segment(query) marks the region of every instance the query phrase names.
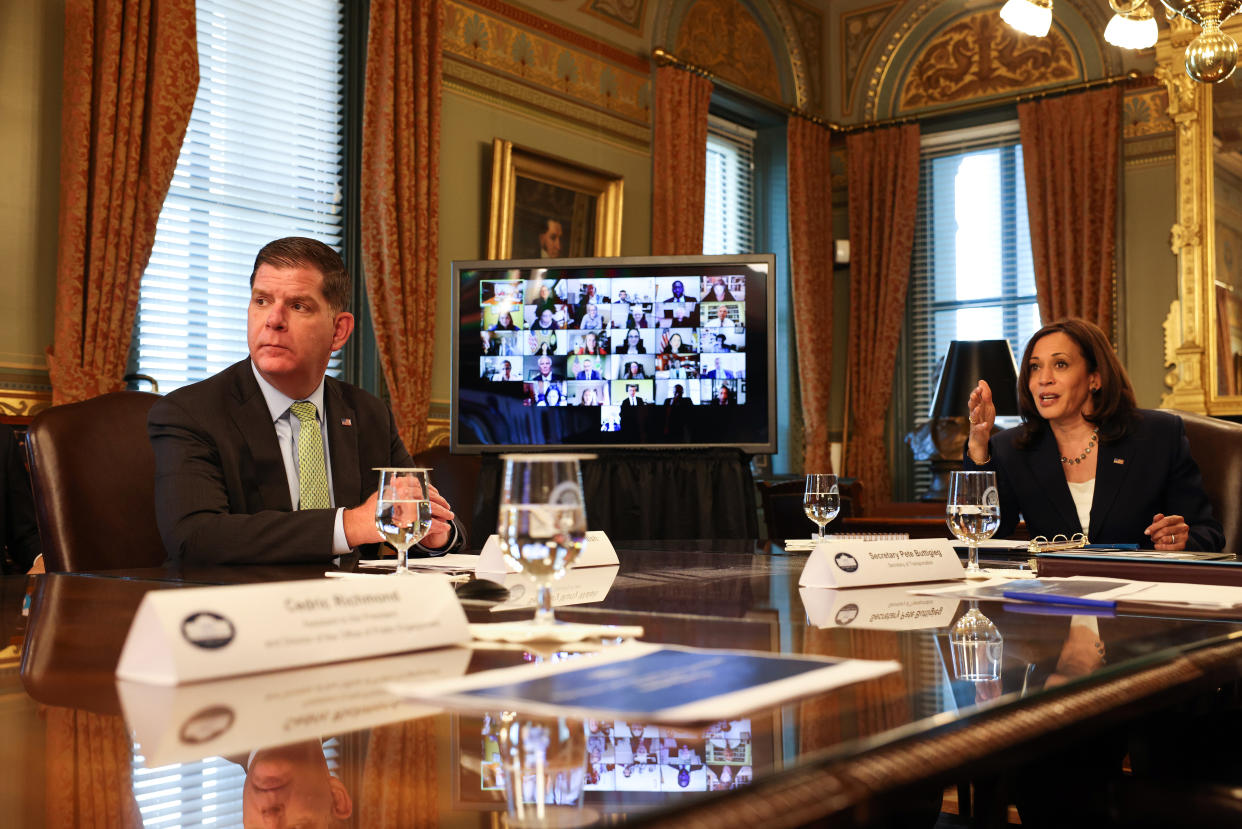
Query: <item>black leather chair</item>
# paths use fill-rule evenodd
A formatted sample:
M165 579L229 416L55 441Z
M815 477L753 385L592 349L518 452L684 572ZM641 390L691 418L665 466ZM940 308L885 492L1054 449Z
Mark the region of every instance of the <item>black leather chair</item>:
M1235 555L1242 553L1242 500L1238 497L1242 490L1242 424L1184 411L1168 410L1182 418L1190 445L1191 453L1201 470L1205 489L1217 518L1222 525L1225 538L1224 551Z
M45 566L48 571L86 571L158 566L167 556L157 528L154 507L154 458L146 430L147 413L159 395L125 391L108 394L78 403L53 407L38 414L30 424L26 440Z
M806 517L803 507L805 480L800 478L785 480L756 480L766 528L766 537L770 540L780 541L797 538L809 538L818 532L818 527ZM853 478L840 478L839 485L841 508L837 517L826 526L826 532L835 532L834 527L840 519L852 517L855 511L854 506L861 488L859 482Z

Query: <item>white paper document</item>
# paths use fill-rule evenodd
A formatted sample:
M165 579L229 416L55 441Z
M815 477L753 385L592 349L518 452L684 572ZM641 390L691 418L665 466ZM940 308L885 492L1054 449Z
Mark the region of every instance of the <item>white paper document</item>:
M1022 580L998 579L946 587L929 585L911 590L919 595L944 596L968 599L1040 602L1049 604L1098 606L1120 602L1160 605L1175 608L1222 610L1242 607L1242 587L1175 583L1159 583L1091 576L1059 577Z
M535 715L635 719L652 722L706 722L732 718L756 710L901 670L897 661L877 661L754 652L698 649L629 641L617 647L567 660L523 665L472 674L456 680L392 684L391 691L422 701L470 711L513 710Z

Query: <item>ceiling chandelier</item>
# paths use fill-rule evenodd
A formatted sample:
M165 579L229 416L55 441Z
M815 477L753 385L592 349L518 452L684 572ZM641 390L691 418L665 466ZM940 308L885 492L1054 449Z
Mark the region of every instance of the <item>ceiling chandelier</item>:
M1206 83L1219 82L1229 77L1237 64L1238 46L1233 38L1221 31L1221 25L1242 7L1242 0L1160 0L1169 13L1179 15L1200 26L1203 32L1186 47L1185 62L1188 75L1195 81ZM1148 0L1108 0L1115 13L1103 34L1109 43L1123 48L1144 49L1155 45L1157 38L1157 26ZM1044 37L1050 29L1052 18L1052 0L1007 0L1000 13L1002 19L1018 30L1030 35Z

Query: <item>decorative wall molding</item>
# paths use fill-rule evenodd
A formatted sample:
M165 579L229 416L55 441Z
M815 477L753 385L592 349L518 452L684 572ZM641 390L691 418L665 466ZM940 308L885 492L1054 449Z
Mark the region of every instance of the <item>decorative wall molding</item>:
M720 78L770 100L781 101L776 61L766 34L754 15L736 0L697 0L686 12L677 33L674 50L678 57L708 70Z
M645 15L647 0L586 0L579 9L582 12L632 34L642 36L643 20Z
M842 114L847 116L853 113L860 75L860 70L879 34L902 5L902 0L888 2L845 14L840 19L839 46L841 73L841 90Z
M995 10L989 9L960 17L928 40L911 66L901 90L897 110L900 114L969 100L1016 93L1055 84L1060 85L1082 80L1081 68L1064 32L1054 26L1044 38L1032 38L1021 35L1001 20Z
M445 62L445 76L504 95L514 94L523 103L585 123L615 121L613 132L633 136L639 130L627 129L625 125L648 132L651 122L650 61L495 0L475 0L471 3L447 0L445 19L445 56L454 60ZM585 116L584 109L608 116L592 118ZM520 87L531 91L527 93L517 92Z
M51 406L52 400L52 391L47 372L32 374L9 372L0 372L0 416L30 417Z
M824 27L824 19L820 10L796 0L787 0L787 6L793 21L797 38L802 52L801 58L807 67L808 90L807 95L809 106L812 110L822 111L823 102L822 87L823 68L825 60L823 31Z

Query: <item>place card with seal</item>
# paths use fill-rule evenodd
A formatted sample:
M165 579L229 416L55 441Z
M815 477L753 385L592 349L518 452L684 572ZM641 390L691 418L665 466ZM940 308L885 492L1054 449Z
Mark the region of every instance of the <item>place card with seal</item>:
M812 588L800 588L800 595L810 623L818 628L847 627L880 630L913 630L946 628L952 623L959 604L956 598L914 595L907 586L886 586L886 587L828 590Z
M250 751L369 728L439 713L439 707L412 705L409 700L391 694L385 686L393 682L420 682L464 676L473 650L462 647L451 647L411 654L354 661L344 670L334 664L174 686L118 680L117 690L126 722L140 743L147 768L197 760L212 755L244 755Z
M465 614L447 577L429 574L358 580L304 580L259 584L152 591L145 595L130 626L116 673L122 679L167 685L434 648L471 641Z
M602 601L610 590L619 570L618 565L572 569L561 579L551 584L553 607L592 603ZM492 613L536 607L537 601L537 592L527 577L519 573L504 574L504 585L509 591L508 599L490 607Z
M803 569L799 582L800 587L822 588L859 587L960 579L964 577L964 569L954 548L954 542L948 539L913 539L894 541L826 541L816 546Z
M571 565L571 569L578 568L615 565L619 565L619 558L612 543L603 531L588 531L582 550L577 558ZM480 553L476 566L476 573L484 573L491 574L520 572L519 568L511 566L506 562L500 547L498 535L494 534L489 536Z

